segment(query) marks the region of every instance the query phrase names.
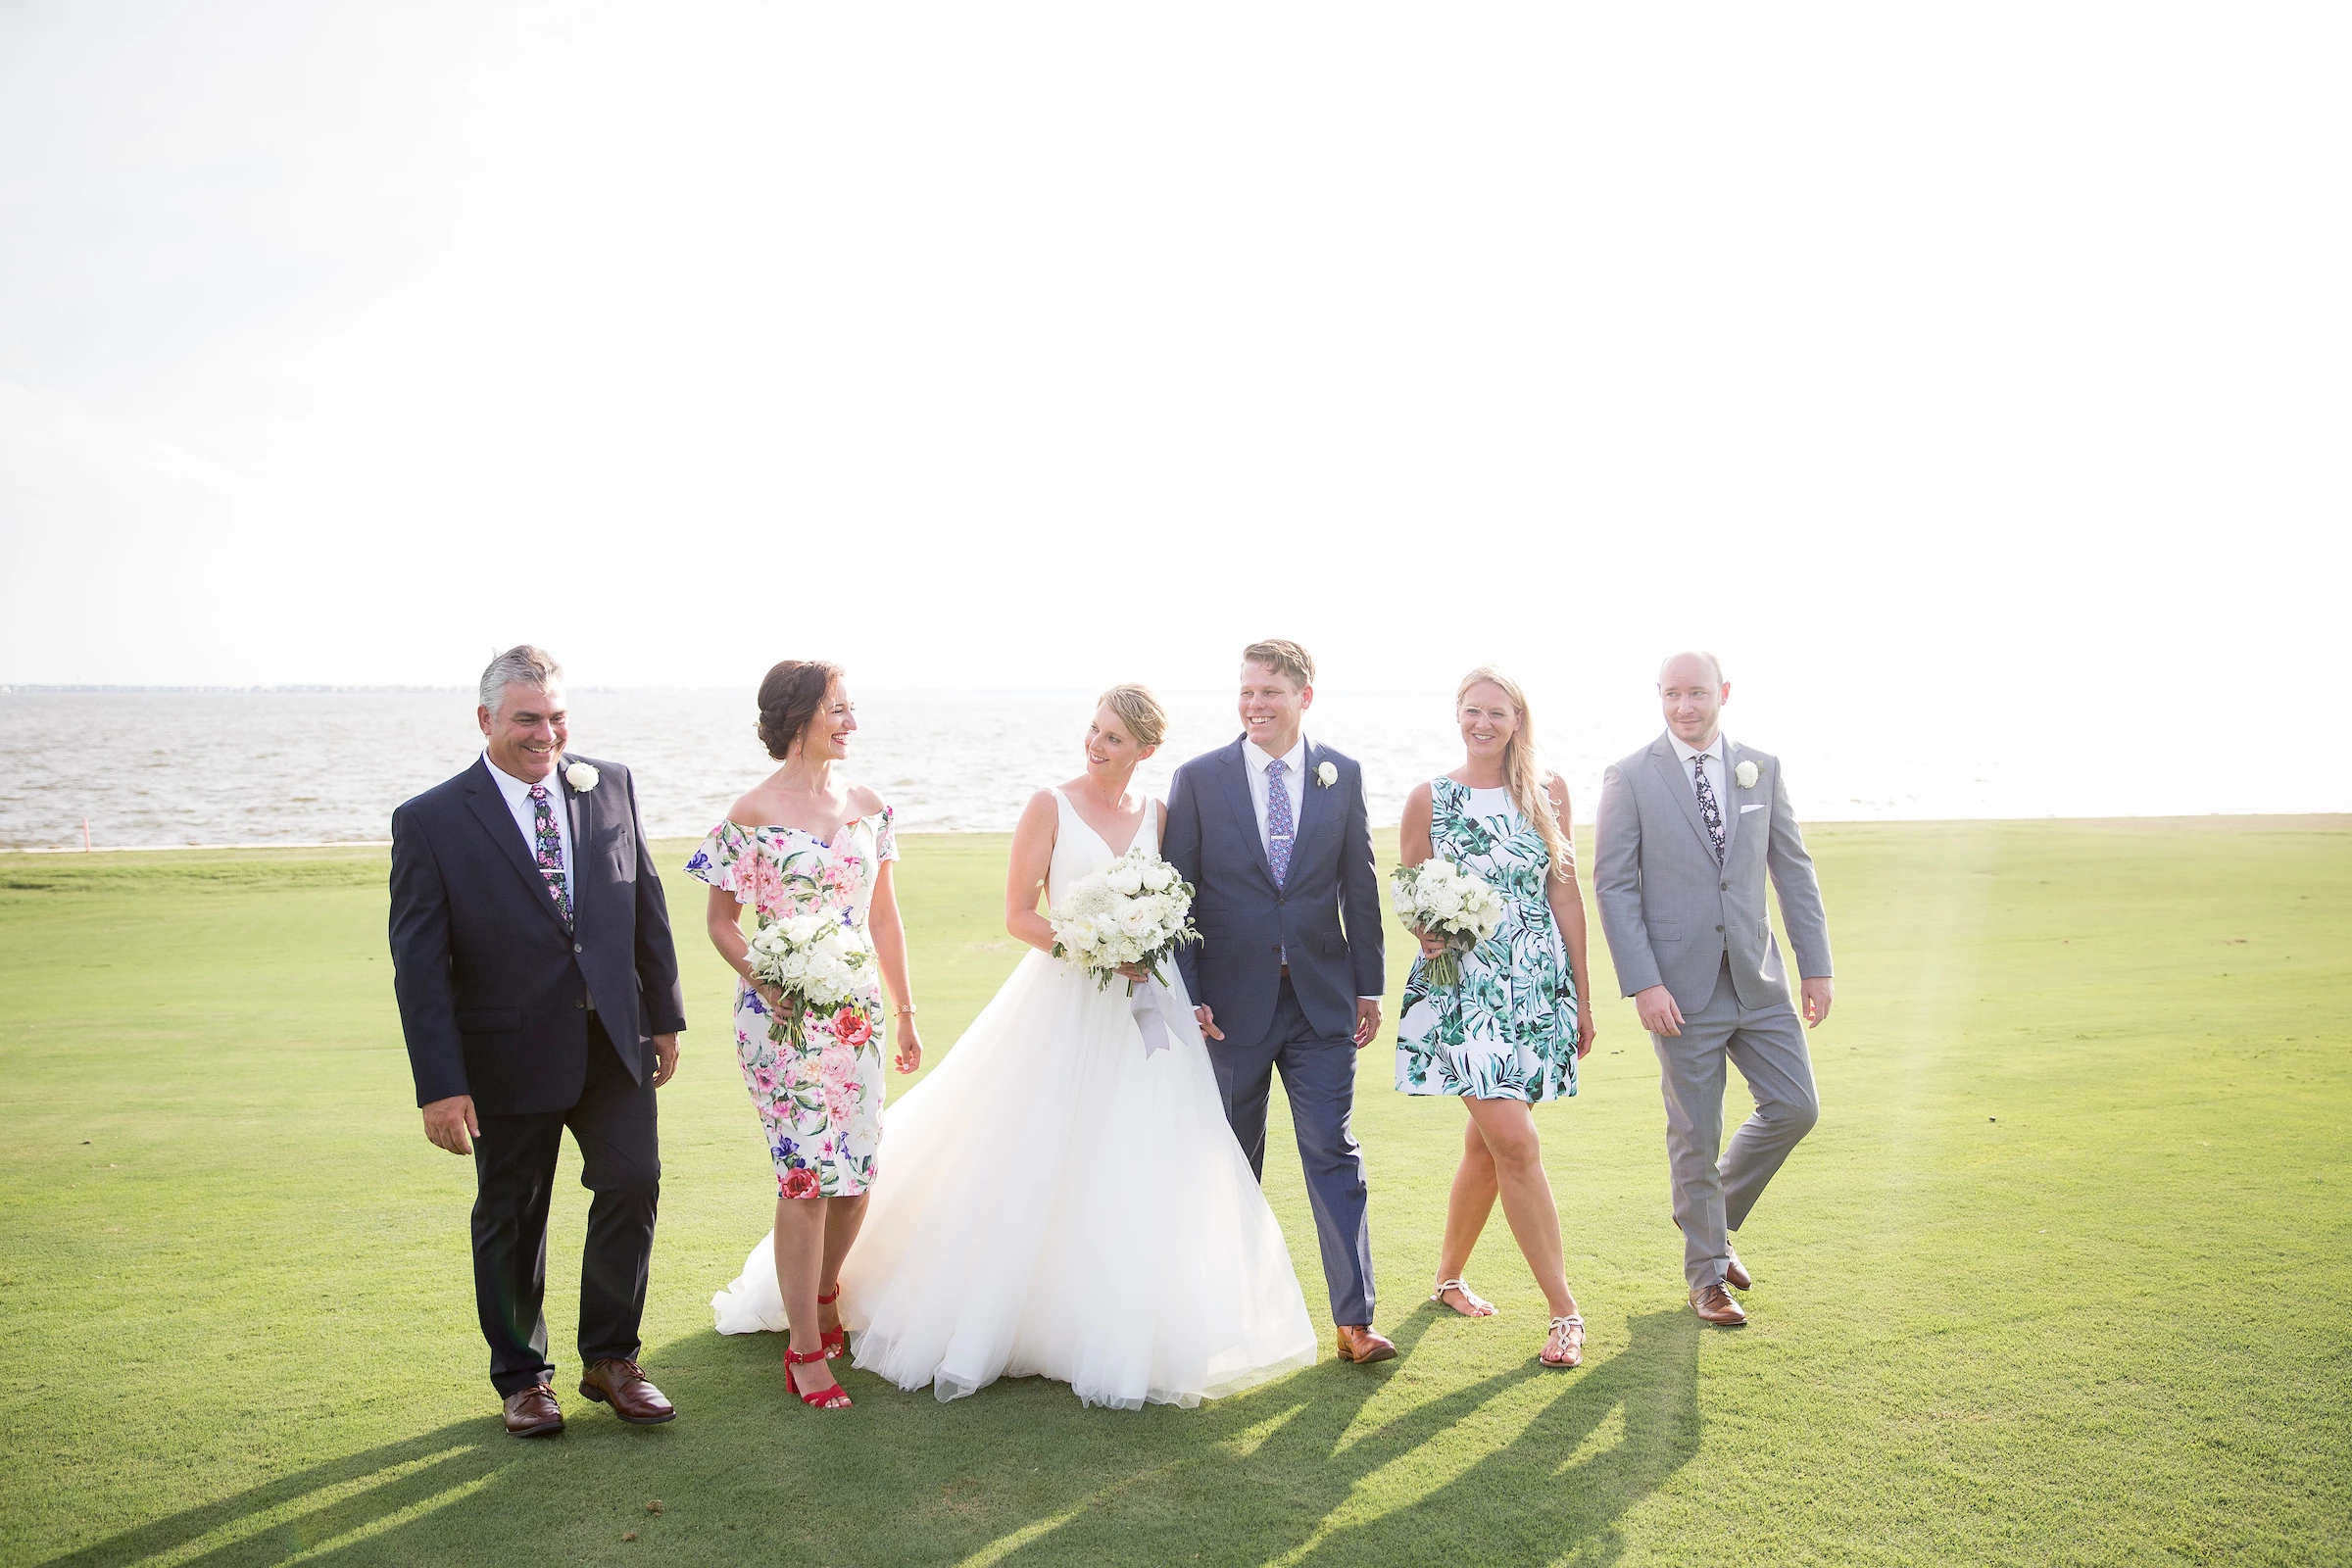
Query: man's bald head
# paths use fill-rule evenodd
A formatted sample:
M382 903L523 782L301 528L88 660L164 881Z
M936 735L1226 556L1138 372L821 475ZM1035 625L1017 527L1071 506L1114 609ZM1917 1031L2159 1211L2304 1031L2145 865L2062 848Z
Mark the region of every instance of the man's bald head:
M1712 746L1719 731L1721 707L1729 698L1729 686L1723 677L1721 663L1710 652L1687 651L1669 657L1660 665L1658 685L1665 721L1673 734L1687 745L1698 748Z
M1657 683L1663 688L1673 679L1704 678L1719 688L1725 683L1721 662L1712 653L1701 650L1687 650L1669 656L1661 662Z

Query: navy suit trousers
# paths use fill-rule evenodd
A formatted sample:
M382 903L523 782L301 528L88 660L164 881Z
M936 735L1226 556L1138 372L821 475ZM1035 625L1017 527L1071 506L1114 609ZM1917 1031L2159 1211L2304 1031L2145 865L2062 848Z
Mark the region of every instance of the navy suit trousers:
M1361 1152L1350 1128L1356 1050L1351 1037L1319 1034L1307 1018L1286 975L1266 1036L1254 1045L1210 1041L1206 1044L1230 1124L1254 1172L1262 1177L1272 1075L1279 1070L1291 1109L1295 1135L1317 1230L1335 1324L1371 1325L1375 1301L1367 1218L1368 1187Z

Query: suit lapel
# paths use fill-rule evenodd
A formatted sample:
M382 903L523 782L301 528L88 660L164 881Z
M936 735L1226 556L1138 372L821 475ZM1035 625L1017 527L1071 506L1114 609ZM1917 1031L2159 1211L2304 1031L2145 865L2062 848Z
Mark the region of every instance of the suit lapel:
M1719 736L1719 746L1728 800L1718 804L1724 812L1725 832L1725 864L1729 866L1738 836L1742 813L1740 809L1740 793L1737 778L1738 762L1736 756L1738 744L1724 741Z
M1249 771L1243 749L1247 742L1243 739L1236 742L1227 753L1228 799L1246 842L1251 847L1256 864L1271 886L1272 875L1262 836L1258 827Z
M1711 861L1714 858L1714 847L1698 807L1693 781L1682 772L1679 758L1666 737L1662 736L1651 748L1652 760ZM1728 860L1729 838L1727 833L1726 856Z
M568 782L568 769L574 759L566 755L559 764L558 773L567 805L570 830L570 853L567 867L575 924L582 906L581 894L584 878L584 857L582 851L595 808L593 795L574 790Z
M1293 867L1298 866L1312 836L1322 825L1328 810L1328 804L1323 798L1330 793L1320 785L1317 775L1319 763L1319 748L1309 740L1304 750L1302 773L1298 781L1298 818L1293 852Z
M534 903L561 927L564 925L552 892L523 846L519 832L501 790L489 774L487 761L478 760L467 781L468 805L500 853L523 879Z

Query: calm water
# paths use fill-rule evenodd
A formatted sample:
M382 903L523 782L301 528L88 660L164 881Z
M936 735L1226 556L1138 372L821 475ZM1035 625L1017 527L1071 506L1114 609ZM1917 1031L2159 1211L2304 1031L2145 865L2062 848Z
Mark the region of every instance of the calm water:
M0 849L78 847L84 816L97 847L383 840L396 804L466 766L479 752L470 694L461 691L249 691L110 692L0 690ZM2336 776L2315 781L2290 769L2199 768L2194 758L2117 774L2111 757L2008 725L1972 728L1950 716L1915 727L1893 744L1837 721L1837 703L1797 695L1735 710L1732 730L1783 755L1801 811L1812 820L2345 809ZM907 830L1008 830L1032 789L1075 774L1091 693L862 692L854 775L882 789ZM652 833L700 836L772 764L753 737L751 694L724 690L582 690L570 695L574 749L629 763ZM1395 822L1409 786L1459 760L1446 693L1319 693L1308 730L1363 760L1375 822ZM1545 718L1546 752L1589 818L1603 764L1658 733L1658 719L1642 693L1610 700L1568 694ZM1236 729L1227 693L1166 693L1175 721L1168 744L1144 769L1145 783L1161 795L1174 762L1231 739Z

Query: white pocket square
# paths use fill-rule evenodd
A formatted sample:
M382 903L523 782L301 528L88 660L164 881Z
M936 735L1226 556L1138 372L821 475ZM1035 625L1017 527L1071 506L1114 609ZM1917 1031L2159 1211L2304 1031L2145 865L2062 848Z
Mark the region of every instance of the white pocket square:
M1751 811L1766 808L1769 803L1753 803L1751 804L1743 804L1739 808L1741 814Z

